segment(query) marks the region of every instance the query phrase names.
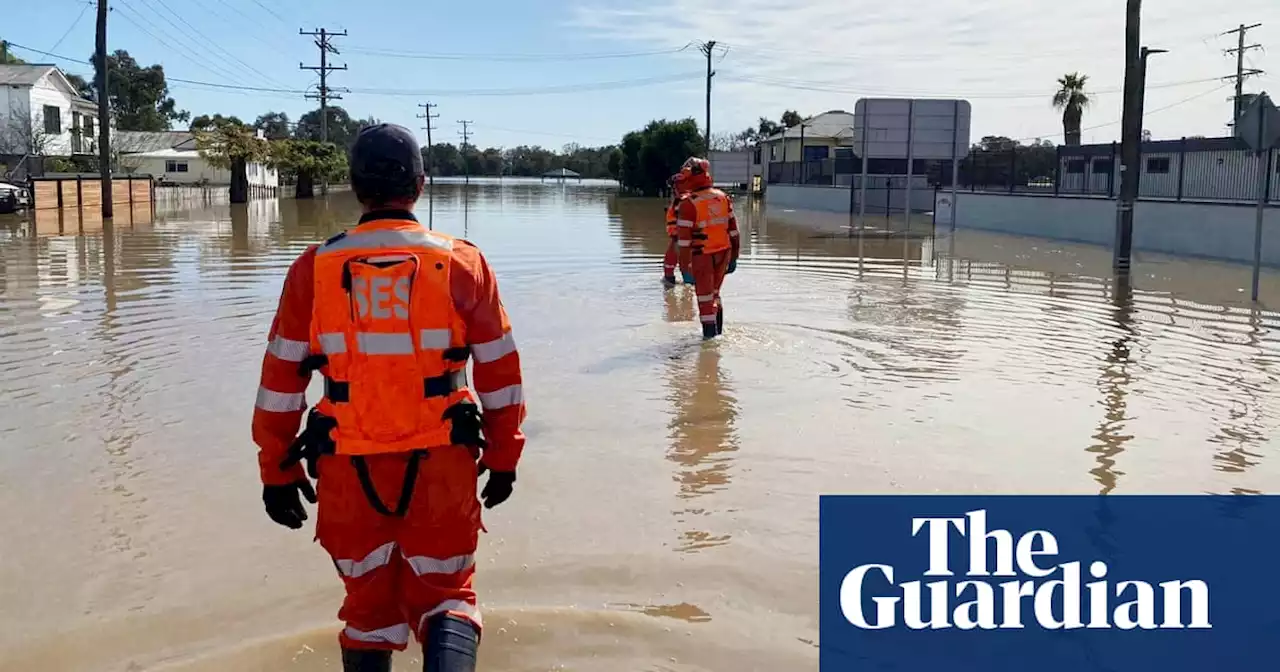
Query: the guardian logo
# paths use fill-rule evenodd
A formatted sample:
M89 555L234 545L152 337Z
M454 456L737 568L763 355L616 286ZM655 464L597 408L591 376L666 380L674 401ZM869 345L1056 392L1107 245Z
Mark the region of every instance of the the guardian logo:
M839 605L846 621L863 630L880 630L904 626L909 629L1014 630L1037 626L1046 629L1211 629L1209 584L1199 579L1167 580L1154 585L1145 581L1110 579L1106 562L1060 561L1057 538L1048 531L1034 530L1016 537L1008 530L988 528L985 508L954 518L912 518L911 536L928 538L928 568L923 577L943 577L936 580L895 583L895 567L887 564L863 564L848 572L841 581ZM950 544L968 542L967 569L958 580L949 560Z

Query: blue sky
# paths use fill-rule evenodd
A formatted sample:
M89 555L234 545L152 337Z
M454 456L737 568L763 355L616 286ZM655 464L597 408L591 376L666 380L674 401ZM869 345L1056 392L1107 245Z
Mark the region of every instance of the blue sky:
M1089 74L1095 102L1084 118L1085 141L1111 141L1118 135L1124 3L1119 0L966 0L921 0L893 3L852 3L847 0L721 0L492 0L464 3L383 0L113 0L108 45L127 50L144 64L163 63L168 77L219 84L299 90L315 85L314 73L298 70L299 62L315 65L318 51L298 28L347 29L349 36L334 40L350 70L333 74L331 85L353 88L340 103L353 113L420 128L418 103L438 103L435 140L458 141L459 119L474 120L474 143L483 146L606 144L653 118L704 117L703 58L690 43L714 38L727 47L716 50L713 131L739 130L763 114L775 118L788 107L807 115L830 109L852 110L859 97L963 97L974 104L974 138L990 134L1061 141L1060 116L1047 105L1057 77L1073 70ZM1216 34L1242 23L1264 23L1248 37L1272 48L1249 53L1249 65L1270 72L1247 83L1246 91L1267 89L1280 98L1280 1L1242 0L1220 4L1194 0L1147 1L1144 13L1144 43L1173 51L1151 59L1146 125L1157 138L1222 134L1230 113L1229 87L1214 78L1234 72L1235 62L1221 51L1235 44ZM36 3L7 2L1 37L25 46L85 59L93 49L94 9L82 0L42 0ZM237 91L171 81L172 96L192 114L221 112L250 120L264 111L285 111L294 119L316 104L291 93ZM548 87L580 87L569 93L546 93ZM89 67L62 62L72 72L89 73ZM16 48L26 60L51 60Z

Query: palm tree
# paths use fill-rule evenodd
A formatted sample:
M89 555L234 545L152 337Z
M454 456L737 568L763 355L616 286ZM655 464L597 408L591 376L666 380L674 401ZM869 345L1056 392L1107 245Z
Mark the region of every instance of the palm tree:
M1079 145L1081 140L1081 122L1083 113L1090 103L1090 99L1085 89L1089 77L1076 72L1065 75L1058 80L1059 89L1053 96L1052 103L1055 108L1062 110L1063 116L1064 141L1066 145Z

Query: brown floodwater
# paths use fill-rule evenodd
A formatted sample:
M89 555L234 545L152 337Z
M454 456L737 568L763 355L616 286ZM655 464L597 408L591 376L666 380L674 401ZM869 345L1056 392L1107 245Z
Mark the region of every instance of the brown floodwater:
M661 201L617 199L603 186L508 183L438 184L435 199L418 207L424 222L480 244L496 268L525 364L529 440L514 498L486 515L477 580L487 625L480 660L484 670L816 670L818 494L826 493L1279 493L1280 315L1248 303L1248 267L1140 255L1131 287L1116 286L1106 249L971 232L933 234L927 221L905 228L875 219L851 229L846 217L779 211L740 199L744 259L725 287L726 334L716 342L701 343L692 290L659 285L664 238ZM185 198L120 213L113 224L44 212L36 221L0 219L0 670L335 670L340 581L310 532L280 529L263 515L249 425L265 337L286 267L300 251L356 220L359 208L349 194L332 194L326 202L262 201L237 207ZM1266 272L1261 296L1280 307L1280 275ZM396 669L419 669L418 657L407 651Z

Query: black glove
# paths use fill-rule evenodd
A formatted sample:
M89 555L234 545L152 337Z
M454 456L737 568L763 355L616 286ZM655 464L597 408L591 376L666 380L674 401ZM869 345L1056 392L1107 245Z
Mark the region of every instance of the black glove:
M481 498L486 509L490 509L504 502L511 496L516 478L516 472L508 472L490 471L490 475L481 493ZM481 462L478 468L477 479L489 469Z
M308 516L299 496L299 492L311 503L317 503L317 497L312 485L309 480L304 478L291 484L274 486L270 485L264 486L262 495L267 515L276 523L291 529L300 529Z

